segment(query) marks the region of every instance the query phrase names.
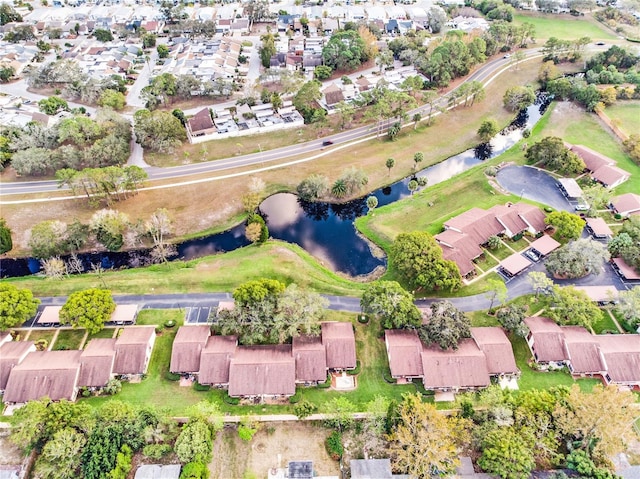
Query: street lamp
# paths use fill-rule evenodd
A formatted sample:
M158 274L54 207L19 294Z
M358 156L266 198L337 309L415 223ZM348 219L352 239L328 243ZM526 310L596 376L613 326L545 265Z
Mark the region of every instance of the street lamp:
M520 194L519 201L521 201L525 191L526 190L522 189Z

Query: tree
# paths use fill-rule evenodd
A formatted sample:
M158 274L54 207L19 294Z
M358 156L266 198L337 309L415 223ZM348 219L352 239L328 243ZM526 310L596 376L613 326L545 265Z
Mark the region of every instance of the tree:
M125 95L121 92L110 89L105 89L100 96L98 100L98 105L111 108L117 111L122 110L126 104L126 100Z
M183 466L180 475L180 479L208 479L210 474L207 464L202 462L189 462Z
M0 4L0 26L4 26L8 23L15 22L19 23L23 21L22 17L15 9L11 4L4 2Z
M143 47L145 49L149 49L155 47L157 38L155 34L153 33L146 33L141 36Z
M616 310L622 317L626 321L634 328L640 327L640 286L636 286L629 290L618 292L618 301L615 307Z
M274 34L268 33L261 36L262 45L259 49L259 53L261 61L262 66L265 68L269 68L271 59L277 52L275 44L275 39Z
M335 70L354 70L369 59L367 55L367 47L363 39L357 31L349 30L342 30L333 34L322 50L323 63Z
M492 313L493 306L497 298L500 303L504 303L506 301L508 290L507 292L506 284L500 279L489 278L487 282L489 289L487 296L490 300L490 304L488 310L489 313Z
M370 211L374 210L378 205L378 201L377 197L373 196L369 196L366 201L369 212Z
M2 66L4 67L0 67L0 83L5 83L9 81L15 74L15 69L11 66ZM2 4L5 5L7 4Z
M574 384L565 400L559 403L554 413L555 422L557 429L568 441L579 441L579 449L591 452L593 456L601 458L610 457L625 450L626 445L634 436L632 425L637 416L637 411L633 408L634 398L630 391L621 391L615 386L604 387L597 384L590 393L583 393L577 384Z
M378 53L375 58L375 62L379 67L379 72L382 73L386 69L392 67L394 61L393 52L387 49L379 52Z
M421 163L424 159L424 154L421 152L416 152L413 157L414 165L414 171L416 170L420 162Z
M54 115L61 111L69 111L68 103L63 99L59 97L55 96L51 96L51 97L40 100L38 104L40 111L48 115Z
M127 444L123 444L120 449L116 456L115 466L107 475L107 479L126 479L132 467L132 450Z
M55 220L48 220L36 224L32 229L28 243L33 256L39 259L43 259L59 255L67 251L66 243L67 225L61 221Z
M471 325L470 320L464 313L456 308L451 302L445 300L433 303L430 307L431 314L428 318L426 323L419 327L418 331L421 338L427 344L435 343L443 349L457 349L460 340L471 337L470 328Z
M535 465L533 444L530 438L511 427L500 427L491 431L483 441L482 446L483 451L478 463L486 472L497 475L504 479L524 479L528 478Z
M37 460L34 471L34 478L41 479L73 479L80 476L81 454L86 442L86 437L79 432L70 428L66 428L58 431L53 435L52 439L47 442Z
M610 255L605 245L596 241L589 239L579 239L568 244L550 254L545 264L548 271L556 277L565 278L579 278L591 274L599 275L602 270L602 263L609 260Z
M106 42L113 41L113 36L110 30L102 29L96 29L92 32L95 39L101 42Z
M333 71L331 67L326 65L318 65L314 70L314 78L319 81L323 81L328 79L332 76Z
M306 124L318 121L326 115L326 111L324 109L320 108L317 102L322 96L320 89L321 83L315 80L303 84L294 97L293 102L294 105L304 118Z
M5 218L0 218L0 255L5 253L9 251L13 248L12 237L12 233L11 229L7 226Z
M427 290L442 289L454 290L461 285L461 278L456 263L442 259L442 250L431 235L425 232L415 232L413 233L403 233L397 236L392 244L390 257L392 264L411 287L416 287Z
M417 189L418 189L419 185L418 181L414 179L411 179L407 185L407 186L412 196Z
M389 175L390 175L391 170L395 165L395 160L392 158L388 158L385 163L385 165L388 169Z
M579 173L583 171L585 167L584 161L575 154L566 148L562 139L557 137L545 137L545 138L531 146L526 150L525 157L531 164L538 164L543 167L553 170L557 170L564 173Z
M498 309L496 316L500 324L508 331L519 337L525 337L527 334L527 328L523 321L526 317L527 307L514 304L511 304Z
M300 183L297 188L297 192L301 199L308 201L312 201L323 197L329 192L329 180L325 175L313 174Z
M0 331L4 331L22 324L36 314L38 304L40 304L40 299L34 298L30 289L20 289L10 283L0 283Z
M91 218L89 226L91 231L95 232L97 240L102 244L110 251L117 251L122 247L124 240L123 236L129 221L127 215L116 210L110 209L103 209L94 213Z
M395 329L415 327L419 326L422 318L420 312L413 302L414 298L412 294L403 289L400 284L394 281L378 281L368 285L364 292L360 302L361 308L364 313L375 315L380 318L382 329Z
M170 253L175 253L175 247L166 242L166 237L172 234L172 222L168 211L164 208L159 208L152 214L150 218L145 224L145 229L148 235L150 235L153 241L156 257L162 262L166 262L167 258L168 257L173 255Z
M550 318L563 325L578 325L590 329L594 323L598 322L602 316L602 312L595 303L590 300L586 293L571 286L562 287L558 286L554 286L553 291L553 307L549 310L548 314Z
M538 78L544 88L546 87L547 83L558 78L560 76L560 72L555 65L553 61L547 61L543 63L538 72Z
M169 49L167 45L163 44L158 44L156 48L158 56L161 59L167 58L169 55Z
M629 155L635 163L640 165L640 135L636 134L632 134L628 139L623 142L625 150Z
M418 479L425 479L454 473L459 461L455 434L451 419L437 411L433 404L424 403L419 394L404 394L402 403L398 406L398 423L389 437L391 442L390 449L394 465L399 470Z
M354 423L354 413L358 411L356 405L347 398L343 396L335 397L331 400L326 402L323 409L328 412L328 416L324 421L324 425L329 428L338 430L342 432L346 429L350 428Z
M584 228L585 222L580 216L564 211L554 211L545 218L545 224L550 225L554 227L559 237L568 240L575 240L580 237Z
M105 322L109 321L116 306L110 291L101 289L93 288L72 293L68 298L61 310L59 315L61 324L70 324L75 328L79 327L87 329L89 334L94 334L102 330Z
M182 463L196 462L201 462L206 464L211 460L212 450L212 433L208 424L201 420L196 419L189 422L184 426L176 441L174 451Z
M503 98L504 107L509 111L516 112L528 107L535 101L535 93L530 86L516 86L508 88Z
M481 141L486 142L490 141L499 131L499 127L495 119L489 119L483 121L480 126L477 133Z
M144 148L163 153L167 153L172 151L186 139L186 132L180 121L173 115L169 112L163 111L157 111L151 112L145 109L137 111L134 115L134 130L136 137L136 141Z

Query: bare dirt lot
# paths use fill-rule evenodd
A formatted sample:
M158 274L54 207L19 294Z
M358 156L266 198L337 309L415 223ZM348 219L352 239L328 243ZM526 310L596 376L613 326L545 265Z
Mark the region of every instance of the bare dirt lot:
M245 477L266 477L269 469L277 466L285 467L289 461L298 460L312 460L314 464L314 471L319 475L339 475L339 464L330 458L325 450L324 441L331 431L325 428L307 423L263 423L261 429L248 444L239 438L235 428L226 428L218 435L214 444L213 460L209 467L211 472L211 479L241 479Z
M2 435L0 438L0 465L17 465L21 464L23 458L21 453L18 447L14 443L9 440L9 436Z

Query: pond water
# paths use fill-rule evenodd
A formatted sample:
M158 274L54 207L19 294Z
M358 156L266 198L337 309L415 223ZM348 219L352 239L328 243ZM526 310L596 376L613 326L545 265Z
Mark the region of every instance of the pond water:
M330 269L352 276L366 275L386 265L386 259L373 254L368 242L358 234L353 223L356 218L367 213L366 198L374 195L378 200L378 208L409 196L408 182L417 177L425 177L429 186L449 179L489 159L502 154L521 139L523 130L532 128L539 120L551 101L545 96L539 95L536 103L520 113L511 125L494 137L490 143L485 143L456 155L389 186L376 190L365 197L341 204L303 201L295 195L287 193L276 194L264 200L259 208L268 225L271 237L300 245ZM216 253L230 251L249 244L244 235L244 225L241 224L225 232L183 242L177 246L178 254L176 258L188 260ZM90 270L92 264L99 264L104 268L121 268L141 266L148 262L149 251L145 250L123 252L106 252L78 254L86 269ZM39 272L40 262L32 257L0 260L0 277L12 277L29 275Z

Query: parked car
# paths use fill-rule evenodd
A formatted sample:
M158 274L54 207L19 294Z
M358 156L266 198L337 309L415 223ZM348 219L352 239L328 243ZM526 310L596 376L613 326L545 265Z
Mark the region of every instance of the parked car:
M587 204L577 204L575 207L575 211L585 211L589 210L589 205Z
M524 254L530 259L535 262L537 262L540 260L540 256L534 251L532 249L528 249Z

